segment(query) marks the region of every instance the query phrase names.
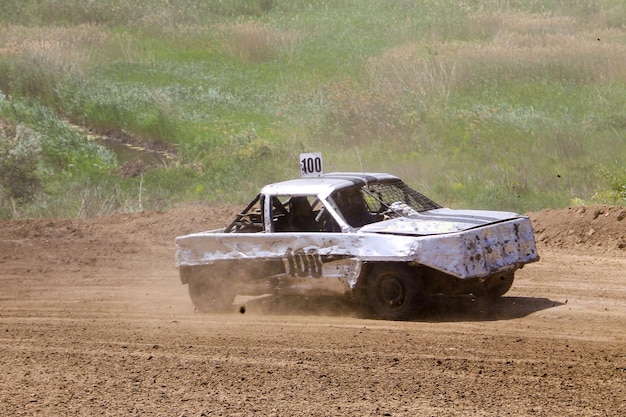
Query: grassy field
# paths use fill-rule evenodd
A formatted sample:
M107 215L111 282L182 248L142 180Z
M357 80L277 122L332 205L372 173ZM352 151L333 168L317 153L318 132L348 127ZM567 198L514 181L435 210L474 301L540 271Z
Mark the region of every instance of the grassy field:
M387 171L396 174L446 206L524 211L588 203L626 204L626 4L620 0L401 1L357 0L312 1L296 0L186 0L90 1L68 0L8 0L0 3L0 218L32 216L96 216L121 211L159 210L195 202L246 203L263 184L299 175L297 156L304 151L323 152L326 171L341 170ZM161 165L126 179L116 173L124 162L84 132L128 138L138 144L169 149L178 155L174 163Z

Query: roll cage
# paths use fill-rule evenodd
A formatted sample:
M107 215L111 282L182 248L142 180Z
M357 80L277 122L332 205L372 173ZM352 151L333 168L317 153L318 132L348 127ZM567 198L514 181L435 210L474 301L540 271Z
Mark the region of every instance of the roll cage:
M290 232L349 232L368 224L391 218L403 216L408 217L416 216L425 211L441 208L437 203L407 185L398 178L393 177L378 181L361 181L343 182L329 189L328 183L316 190L314 183L301 186L302 180L295 184L289 181L278 184L273 184L270 188L274 194L259 193L235 218L231 224L223 230L227 233ZM302 193L294 192L302 189Z

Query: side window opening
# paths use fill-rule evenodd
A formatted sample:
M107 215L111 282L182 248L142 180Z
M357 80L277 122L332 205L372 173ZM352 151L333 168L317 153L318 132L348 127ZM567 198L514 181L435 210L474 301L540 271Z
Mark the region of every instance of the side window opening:
M291 231L300 231L307 232L320 231L319 227L315 220L315 215L313 211L312 206L307 197L292 197L289 201L289 210L290 214L289 219L289 223Z
M276 232L321 232L322 228L318 218L319 213L322 209L322 206L315 196L272 196L272 216L273 230Z

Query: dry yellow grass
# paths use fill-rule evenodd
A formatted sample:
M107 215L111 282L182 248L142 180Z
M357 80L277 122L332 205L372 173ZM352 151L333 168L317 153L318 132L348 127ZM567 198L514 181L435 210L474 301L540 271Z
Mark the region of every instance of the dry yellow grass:
M370 60L367 73L376 87L396 96L409 92L419 97L435 97L446 99L454 88L461 88L470 84L520 79L568 80L586 83L600 83L626 80L626 47L623 30L605 27L591 28L588 22L584 25L572 17L516 13L490 13L470 16L468 27L469 39L477 40L459 42L414 42L395 47Z
M570 16L544 15L537 14L517 13L509 12L511 13L483 13L470 15L468 19L467 28L468 38L492 38L503 32L511 32L523 34L533 34L537 35L546 34L573 34L580 30L581 24L574 18Z
M224 38L223 45L225 50L231 55L242 60L252 62L260 62L272 59L281 54L285 54L290 60L293 55L294 48L300 39L300 34L296 32L283 32L257 22L250 21L232 24L221 28Z
M82 25L67 27L29 27L12 25L0 28L0 54L13 55L21 58L32 59L44 62L52 68L61 69L69 66L80 69L92 63L94 50L110 41L110 36L98 26L92 25Z

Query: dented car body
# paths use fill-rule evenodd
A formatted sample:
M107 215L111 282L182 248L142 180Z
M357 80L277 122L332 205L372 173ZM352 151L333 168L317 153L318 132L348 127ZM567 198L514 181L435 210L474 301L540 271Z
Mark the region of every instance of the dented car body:
M510 212L447 209L407 186L396 176L380 173L331 173L318 178L303 178L267 185L245 209L225 228L181 236L176 239L176 263L183 284L188 284L192 302L200 311L218 311L232 306L235 295L283 294L293 292L340 293L367 303L378 317L388 319L402 319L408 317L423 297L435 295L471 295L477 297L496 298L506 293L512 284L515 270L539 259L530 221L527 217Z

